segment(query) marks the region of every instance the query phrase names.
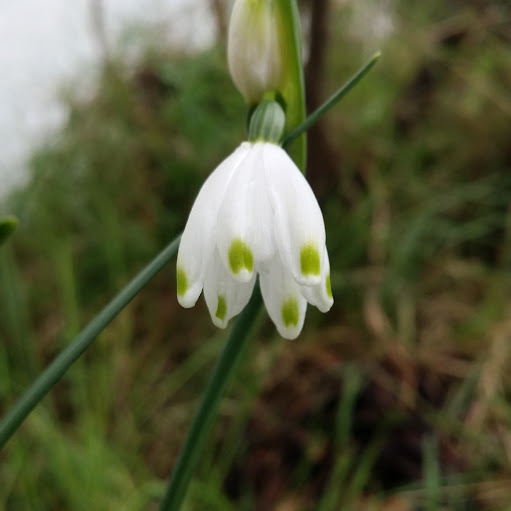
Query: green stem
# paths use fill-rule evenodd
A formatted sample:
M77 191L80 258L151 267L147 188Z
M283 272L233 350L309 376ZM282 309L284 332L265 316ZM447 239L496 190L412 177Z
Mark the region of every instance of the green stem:
M33 409L66 372L70 367L84 352L101 332L137 294L149 281L177 252L180 240L180 235L158 255L122 290L110 302L69 344L50 365L34 382L31 386L0 422L0 450L2 448Z
M278 89L286 104L286 130L293 131L306 119L305 90L302 61L301 33L299 9L296 0L276 0L268 3L273 3L277 17L279 28L278 32L281 40L281 44L283 63L283 77ZM306 162L306 136L302 133L293 138L286 150L300 170L305 174Z
M335 105L348 92L363 78L379 59L382 53L377 52L352 78L339 89L322 105L309 116L307 117L305 121L292 131L285 136L282 145L284 148L294 141L298 137L305 132Z
M221 398L233 374L249 335L261 309L262 301L260 293L255 288L252 297L249 303L234 323L227 342L204 393L189 430L185 443L182 447L165 494L161 504L160 511L178 511L182 505L188 486L210 430L216 417Z

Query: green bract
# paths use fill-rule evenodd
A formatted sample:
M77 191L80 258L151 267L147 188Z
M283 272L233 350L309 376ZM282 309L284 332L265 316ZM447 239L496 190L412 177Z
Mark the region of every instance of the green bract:
M265 141L279 144L284 133L286 120L284 111L277 101L264 99L257 107L251 117L249 131L249 141L253 142L258 141Z

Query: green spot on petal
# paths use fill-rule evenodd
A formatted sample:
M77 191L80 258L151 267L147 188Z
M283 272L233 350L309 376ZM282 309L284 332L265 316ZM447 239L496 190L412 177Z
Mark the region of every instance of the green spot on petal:
M301 273L304 275L310 275L319 276L321 271L320 256L319 252L314 244L309 244L302 247L300 254L300 259Z
M329 274L326 279L326 284L325 282L327 296L330 298L333 298L331 287L331 283L330 274Z
M186 274L186 273L181 267L177 267L177 292L178 296L184 296L186 293L188 289L188 280Z
M242 270L245 269L252 273L253 269L253 256L248 245L244 243L241 239L235 239L232 243L229 249L228 255L229 259L229 263L231 271L236 275Z
M218 301L216 313L216 317L222 321L224 320L227 313L227 304L224 296L220 295L218 295Z
M294 298L290 298L284 302L282 306L281 313L282 318L283 322L286 327L293 326L297 326L299 319L299 309L297 300Z

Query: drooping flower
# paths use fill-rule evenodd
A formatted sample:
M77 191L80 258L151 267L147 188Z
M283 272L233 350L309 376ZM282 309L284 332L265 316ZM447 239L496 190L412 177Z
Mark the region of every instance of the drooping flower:
M193 307L202 290L214 324L224 329L230 319L242 311L249 300L258 274L263 298L269 315L282 336L291 339L297 337L302 329L308 301L324 313L331 308L333 301L330 285L330 271L323 217L316 199L306 179L283 149L275 143L259 140L243 143L213 171L202 187L192 209L182 237L177 260L177 289L179 303L185 307Z
M280 88L284 68L284 52L282 46L281 33L275 0L237 0L234 4L229 25L227 50L229 68L233 81L248 103L253 104L260 101L266 91Z

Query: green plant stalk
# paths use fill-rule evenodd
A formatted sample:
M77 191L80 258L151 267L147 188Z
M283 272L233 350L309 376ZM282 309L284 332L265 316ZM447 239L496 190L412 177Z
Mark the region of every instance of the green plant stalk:
M236 320L233 326L228 339L199 405L190 427L184 444L180 452L165 494L161 504L160 511L178 511L181 506L200 455L205 445L208 434L217 415L218 408L223 394L235 371L236 367L262 306L262 299L259 291L254 288L254 292L248 304Z
M371 58L355 75L339 89L315 111L305 119L305 121L285 136L283 140L282 145L287 151L287 147L291 144L314 124L334 106L363 78L379 59L382 53L376 52Z
M423 445L423 460L424 481L426 493L426 503L425 507L426 511L434 511L440 507L441 485L442 487L441 472L439 465L438 452L438 446L434 437L429 437L424 440Z
M301 34L300 17L296 0L276 0L274 3L283 53L284 71L281 83L277 89L286 103L286 131L293 131L306 119L305 88L302 61ZM306 138L303 131L291 140L286 150L300 169L305 175L306 167Z
M150 280L177 252L181 236L178 236L132 279L130 283L113 298L102 310L69 344L36 380L5 416L0 423L0 450L3 447L33 409L66 372L70 367L84 352L103 330L138 293Z

